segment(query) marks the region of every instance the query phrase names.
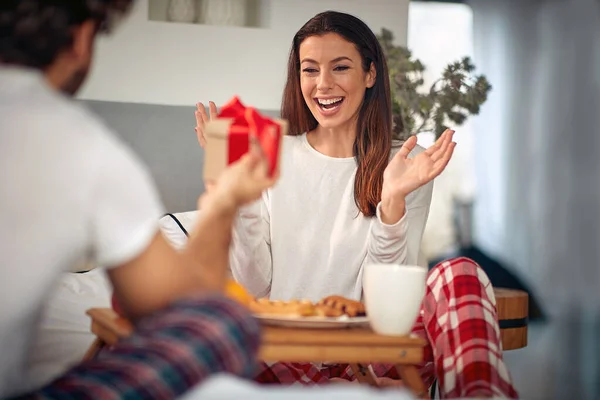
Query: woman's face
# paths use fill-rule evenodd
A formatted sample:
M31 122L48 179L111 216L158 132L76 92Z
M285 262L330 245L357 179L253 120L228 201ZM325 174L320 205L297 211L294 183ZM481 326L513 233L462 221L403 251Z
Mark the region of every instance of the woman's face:
M373 64L368 73L363 70L361 56L354 44L335 33L329 33L324 35L308 37L301 44L299 49L301 76L300 80L302 93L305 101L313 115L322 127L328 129L343 127L354 123L363 100L366 89L372 87L375 82L375 70Z

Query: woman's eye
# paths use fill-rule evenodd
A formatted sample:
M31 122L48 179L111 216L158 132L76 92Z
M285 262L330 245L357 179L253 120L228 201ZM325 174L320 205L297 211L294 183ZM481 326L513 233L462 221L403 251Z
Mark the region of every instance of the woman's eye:
M341 66L337 66L333 69L336 71L344 71L349 69L349 67L347 66L343 66L343 65Z
M316 69L312 68L306 68L302 70L305 73L316 73L317 71Z

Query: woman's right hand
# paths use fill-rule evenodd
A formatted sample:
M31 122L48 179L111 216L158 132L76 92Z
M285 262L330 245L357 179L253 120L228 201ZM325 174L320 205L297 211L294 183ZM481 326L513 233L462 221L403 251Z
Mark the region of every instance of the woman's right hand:
M197 108L195 112L196 121L196 125L195 129L200 146L203 148L206 146L206 139L204 133L204 127L207 122L217 118L217 108L214 102L209 101L209 111L210 117L206 112L205 106L201 103L197 103Z

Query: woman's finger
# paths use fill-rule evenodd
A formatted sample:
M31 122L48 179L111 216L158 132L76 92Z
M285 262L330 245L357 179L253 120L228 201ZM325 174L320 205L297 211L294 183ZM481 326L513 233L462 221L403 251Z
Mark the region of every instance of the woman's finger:
M204 133L203 126L198 126L193 130L195 130L199 144L203 149L206 145L206 138L204 137Z
M417 143L417 138L414 134L413 136L406 140L394 158L398 157L404 159L406 159L410 153L415 147Z
M218 116L216 104L212 101L209 101L209 106L210 120L218 119L217 118Z
M201 118L201 120L200 120L202 125L203 125L210 120L207 114L205 106L204 107L203 103L198 103L198 110L197 110Z
M446 151L442 157L436 161L434 163L431 174L433 179L441 174L448 164L453 154L454 150L456 146L456 142L451 142Z
M439 148L430 155L431 158L434 162L442 158L445 154L452 142L454 131L449 131L449 132L445 137L444 141L441 144Z
M198 128L202 127L204 123L203 120L202 114L199 107L198 107L194 113L196 121L196 128Z
M204 128L205 124L208 119L205 108L203 103L199 102L196 106L197 107L195 112L196 124L195 130L199 144L203 149L206 145L206 140L204 136Z
M446 129L434 143L434 144L429 147L425 151L426 154L431 156L434 152L436 152L447 139L448 135L452 132L454 132L449 129Z
M436 141L424 151L424 153L430 156L432 154L440 147L446 136L447 132L445 130Z

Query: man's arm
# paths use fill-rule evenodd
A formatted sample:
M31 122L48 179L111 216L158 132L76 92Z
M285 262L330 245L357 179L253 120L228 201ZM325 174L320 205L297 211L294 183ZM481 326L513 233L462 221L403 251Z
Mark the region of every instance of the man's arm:
M275 179L268 177L265 160L258 154L250 153L225 171L210 194L204 199L194 231L190 234L190 241L183 252L176 252L159 232L147 248L138 257L120 266L109 269L109 276L113 284L116 296L124 312L134 319L153 312L188 294L218 292L222 291L228 275L229 261L229 247L231 240L233 220L239 207L259 198L262 192L274 184Z
M217 292L222 290L226 277L228 265L228 251L231 238L231 228L236 208L216 205L201 212L197 226L190 239L190 243L183 252L178 253L167 242L159 231L145 251L135 259L121 266L109 269L109 276L113 284L118 301L123 310L132 318L143 316L162 308L184 295L196 292Z
M71 370L36 392L22 398L27 399L82 399L111 399L126 398L165 399L178 398L191 388L216 373L224 372L249 378L255 374L256 356L260 341L260 325L244 309L234 302L218 296L193 296L176 302L161 312L140 319L132 336L121 340L102 356L77 365Z

